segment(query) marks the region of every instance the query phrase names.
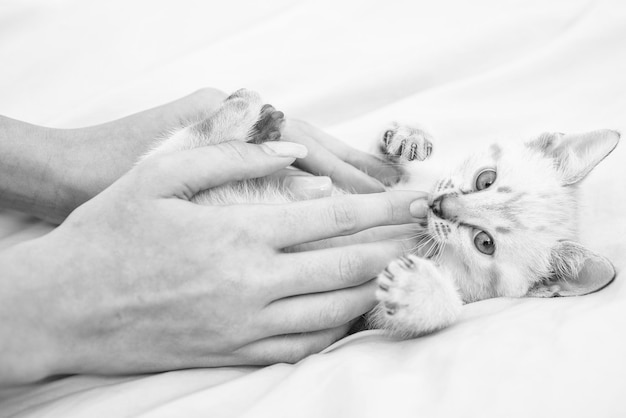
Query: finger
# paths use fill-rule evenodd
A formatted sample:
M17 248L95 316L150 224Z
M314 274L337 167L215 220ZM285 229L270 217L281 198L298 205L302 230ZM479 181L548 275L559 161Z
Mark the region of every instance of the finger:
M335 328L309 333L298 333L274 336L247 345L235 351L233 355L237 362L236 364L251 365L268 365L278 363L295 363L310 355L318 353L326 348L347 334L350 328L350 324L345 324Z
M335 291L297 296L277 300L266 307L260 315L260 319L265 321L264 330L278 334L284 334L300 332L310 332L332 328L346 324L373 309L376 303L375 293L377 288L376 280L371 280L361 285ZM279 322L275 318L280 318Z
M272 290L270 296L274 299L278 299L298 295L325 292L358 286L367 282L373 278L385 268L389 262L405 253L405 247L401 241L383 241L382 242L354 245L343 247L293 253L279 255L279 262L285 267L280 268L280 275L276 275L276 283L267 283L267 288ZM286 282L280 277L290 277L294 279Z
M298 142L304 144L310 151L308 157L297 162L295 166L316 175L326 176L330 177L337 186L349 192L362 193L370 193L381 192L385 190L384 185L379 181L340 159L315 141L307 138L303 138L293 142Z
M384 225L396 225L420 222L426 216L427 208L426 200L429 194L423 192L405 191L398 191L363 195L349 195L297 202L276 206L261 207L255 212L257 231L261 236L266 236L269 243L280 249L295 245L337 236L350 235L363 230Z
M418 238L424 235L424 229L419 223L415 224L385 226L373 228L350 235L331 238L294 246L284 250L285 252L294 253L305 251L319 250L329 248L343 247L353 245L379 242L381 241L390 240L404 248L404 253L414 250L418 242Z
M306 156L306 148L299 144L284 142L273 142L257 145L233 141L217 145L204 147L167 154L155 155L146 159L133 170L132 179L139 183L138 191L151 196L166 197L177 197L188 200L200 191L221 185L228 182L260 177L268 175L291 164L296 158Z
M371 154L356 149L323 131L307 123L296 120L288 120L284 130L284 137L288 140L302 143L313 150L306 159L297 162L297 165L313 172L326 175L330 172L340 170L332 176L338 186L351 191L355 186L357 192L372 192L381 191L379 182L372 182L372 176L386 184L395 184L402 175L401 170L381 159ZM329 154L359 170L355 171L346 168L336 160L330 159ZM322 149L329 151L325 154Z

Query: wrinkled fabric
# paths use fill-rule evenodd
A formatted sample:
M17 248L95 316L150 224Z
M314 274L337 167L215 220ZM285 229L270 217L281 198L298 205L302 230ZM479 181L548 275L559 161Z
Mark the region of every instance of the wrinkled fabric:
M619 1L541 0L497 0L420 2L243 0L223 2L173 1L102 2L14 0L0 4L0 114L52 127L78 127L99 123L175 99L201 87L210 85L230 92L244 86L256 90L288 116L304 119L365 150L387 121L420 122L433 133L439 158L465 153L490 142L525 139L545 131L578 132L607 128L626 131L626 3ZM346 338L324 352L293 365L279 364L264 368L230 367L122 377L74 376L0 391L0 416L31 417L370 417L435 417L458 416L503 417L626 417L626 290L620 273L615 283L599 293L579 298L539 299L492 299L465 306L459 323L433 335L401 342L370 330ZM621 144L582 185L581 241L611 259L620 272L626 267L626 144ZM21 214L0 212L0 249L45 234L52 227Z

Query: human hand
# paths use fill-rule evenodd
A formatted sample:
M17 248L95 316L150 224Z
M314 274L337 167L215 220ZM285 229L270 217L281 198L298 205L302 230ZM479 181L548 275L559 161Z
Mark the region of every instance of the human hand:
M206 366L255 365L296 361L331 344L347 332L351 321L371 309L375 303L373 277L393 258L403 253L402 242L388 241L285 254L281 249L334 236L347 235L376 226L413 223L426 213L423 203L412 215L408 206L425 195L418 192L397 192L318 199L281 205L199 206L188 201L196 192L235 180L264 176L291 164L299 153L289 153L289 143L249 144L234 142L148 158L95 198L75 210L61 226L44 237L17 246L0 254L0 269L4 274L0 284L0 374L7 382L29 382L53 374L82 373L138 373Z

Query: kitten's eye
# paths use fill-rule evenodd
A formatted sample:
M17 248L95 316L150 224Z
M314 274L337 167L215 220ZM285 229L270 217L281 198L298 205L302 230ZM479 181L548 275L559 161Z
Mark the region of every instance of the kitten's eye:
M491 169L486 169L481 171L476 178L475 186L477 191L485 189L491 186L495 181L497 176L495 170Z
M488 255L493 255L495 250L495 244L493 239L487 232L483 231L477 231L474 237L474 244L477 249L482 253Z

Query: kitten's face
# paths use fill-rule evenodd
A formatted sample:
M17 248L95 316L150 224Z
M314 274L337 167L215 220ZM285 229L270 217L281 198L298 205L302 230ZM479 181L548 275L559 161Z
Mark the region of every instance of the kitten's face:
M591 149L590 142L569 141L577 147L571 149L558 142L562 135L545 135L528 144L502 146L495 144L485 151L469 158L447 177L440 180L435 186L430 199L431 210L428 217L427 230L434 243L435 259L442 267L450 272L466 302L499 296L519 297L525 295L533 285L555 275L555 263L562 263L558 249L561 243L576 239L577 204L574 184L586 175L612 148L604 144L602 152ZM578 260L564 260L578 270L584 261L581 254ZM570 252L563 256L571 258Z
M436 258L451 271L466 301L471 301L498 296L523 296L537 279L546 276L549 271L549 250L561 239L573 239L575 232L576 201L572 188L562 186L551 161L526 146L504 147L494 144L486 151L470 157L447 178L441 179L436 185L431 197L431 211L428 218L428 227L430 234L440 246L441 253Z

